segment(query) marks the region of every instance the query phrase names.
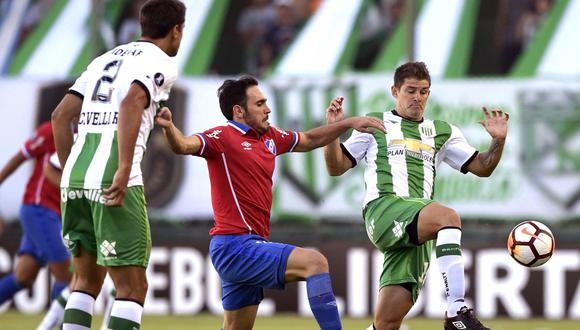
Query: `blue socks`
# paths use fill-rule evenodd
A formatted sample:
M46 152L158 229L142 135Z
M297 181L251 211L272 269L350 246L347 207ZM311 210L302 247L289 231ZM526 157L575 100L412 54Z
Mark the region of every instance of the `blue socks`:
M52 288L51 293L51 301L52 301L58 297L64 288L65 289L68 285L68 283L61 282L57 281L55 281Z
M23 288L15 279L14 273L10 273L2 278L0 281L0 305L13 298L14 295Z
M308 297L311 309L321 329L322 330L340 330L342 328L335 297L332 290L331 279L329 273L321 273L308 277L306 280Z

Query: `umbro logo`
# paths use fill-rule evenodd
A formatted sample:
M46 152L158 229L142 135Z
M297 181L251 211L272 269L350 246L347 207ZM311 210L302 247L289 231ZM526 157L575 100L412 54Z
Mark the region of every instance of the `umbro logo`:
M463 322L461 321L453 321L452 323L455 328L458 329L467 329L467 328Z
M246 141L242 142L241 144L244 150L252 150L252 147L251 149L252 144L250 142Z
M399 222L395 220L394 223L394 227L392 230L396 238L398 238L402 237L403 233L403 226L402 222Z
M115 249L116 245L116 241L110 242L109 242L106 240L105 240L101 243L100 247L100 251L104 257L109 257L109 255L114 256L118 255Z

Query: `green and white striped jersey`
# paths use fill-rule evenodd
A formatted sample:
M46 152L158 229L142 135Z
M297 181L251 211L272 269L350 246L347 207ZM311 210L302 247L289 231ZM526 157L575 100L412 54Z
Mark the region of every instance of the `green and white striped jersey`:
M128 186L143 185L141 163L146 147L146 142L153 127L155 114L160 102L168 99L171 88L177 76L177 66L169 56L153 43L145 41L140 41L118 46L92 61L85 71L68 91L83 98L82 110L79 118L78 133L64 168L61 181L61 187L92 189L98 189L110 186L118 164L118 145L117 138L118 120L120 104L127 94L132 83L140 84L148 95L148 105L144 110L134 152L133 161Z
M366 185L365 206L371 201L381 196L388 195L432 199L437 166L444 161L453 168L466 173L465 165L477 154L477 150L468 144L460 130L456 127L440 120L424 120L420 122L411 121L403 118L394 111L373 113L367 114L384 120L387 133L379 132L371 134L354 131L351 136L343 145L343 150L355 165L364 158L366 166L364 176Z

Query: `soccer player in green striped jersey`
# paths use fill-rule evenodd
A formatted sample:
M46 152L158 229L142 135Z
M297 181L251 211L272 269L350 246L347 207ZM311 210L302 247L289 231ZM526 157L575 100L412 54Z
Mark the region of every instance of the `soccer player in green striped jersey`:
M172 86L177 76L177 66L171 58L177 54L182 39L186 8L179 0L149 0L141 7L140 18L142 38L138 41L118 46L93 60L82 75L78 78L53 113L52 118L56 147L60 163L64 164L61 181L61 207L63 215L63 239L72 253L77 278L65 308L63 330L90 329L95 298L101 290L105 274L109 274L117 291L110 315L108 329L139 329L147 288L146 270L151 250L151 238L144 193L141 163L159 104L167 100ZM71 123L74 117L78 118L78 137L73 141Z
M430 92L431 78L424 62L411 62L402 65L396 69L391 93L396 100L396 108L391 111L368 114L384 121L387 133L377 132L373 134L355 132L341 145L338 139L325 147L325 158L329 174L333 176L341 175L361 161L366 165L365 174L366 194L364 199L363 216L369 239L384 255L383 270L381 275L379 296L373 325L366 330L380 329L385 330L399 329L403 319L415 302L422 287L429 264L434 239L437 260L445 285L448 305L445 320L444 329L488 329L477 320L473 311L465 302L464 264L461 254L461 220L456 211L433 200L434 183L437 165L444 161L453 168L464 173L470 172L481 177L487 177L492 174L500 159L507 134L508 114L499 109L488 110L483 108L484 119L481 123L492 139L489 150L481 152L470 146L458 128L442 120L430 120L424 117L424 112ZM332 123L343 119L342 102L337 101L327 111L327 122Z

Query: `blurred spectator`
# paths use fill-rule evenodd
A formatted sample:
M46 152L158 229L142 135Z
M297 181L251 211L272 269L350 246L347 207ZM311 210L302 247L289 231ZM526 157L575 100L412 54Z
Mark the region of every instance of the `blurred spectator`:
M514 63L533 37L549 11L551 4L551 0L501 0L499 7L496 32L496 42L500 50L500 67L501 73L506 73L510 71Z
M518 29L516 33L516 38L521 44L523 50L527 47L535 35L537 31L544 21L551 7L551 0L533 0L531 5L529 9L523 13L518 23Z
M322 0L293 0L292 3L296 20L298 22L298 26L302 24L316 12L320 6Z
M291 0L275 0L276 14L276 20L268 29L264 37L260 51L260 67L258 73L261 74L265 73L280 54L288 47L295 37L298 31L298 25L296 19L294 8Z
M139 17L139 13L140 9L144 2L144 0L134 0L132 1L128 1L120 18L118 26L116 30L116 37L117 41L116 44L125 44L137 40L141 33L140 28Z
M389 37L404 14L404 0L374 0L369 3L368 8L363 17L360 30L358 51L355 59L354 66L357 69L368 69L374 61L377 55L388 41Z
M29 5L28 9L27 9L22 21L21 32L19 37L18 46L22 44L42 19L47 12L48 12L56 0L32 0Z
M238 21L237 28L244 49L245 65L245 72L252 74L257 75L259 70L259 52L263 41L269 27L275 23L277 18L276 10L269 0L251 0L250 4L242 12Z

